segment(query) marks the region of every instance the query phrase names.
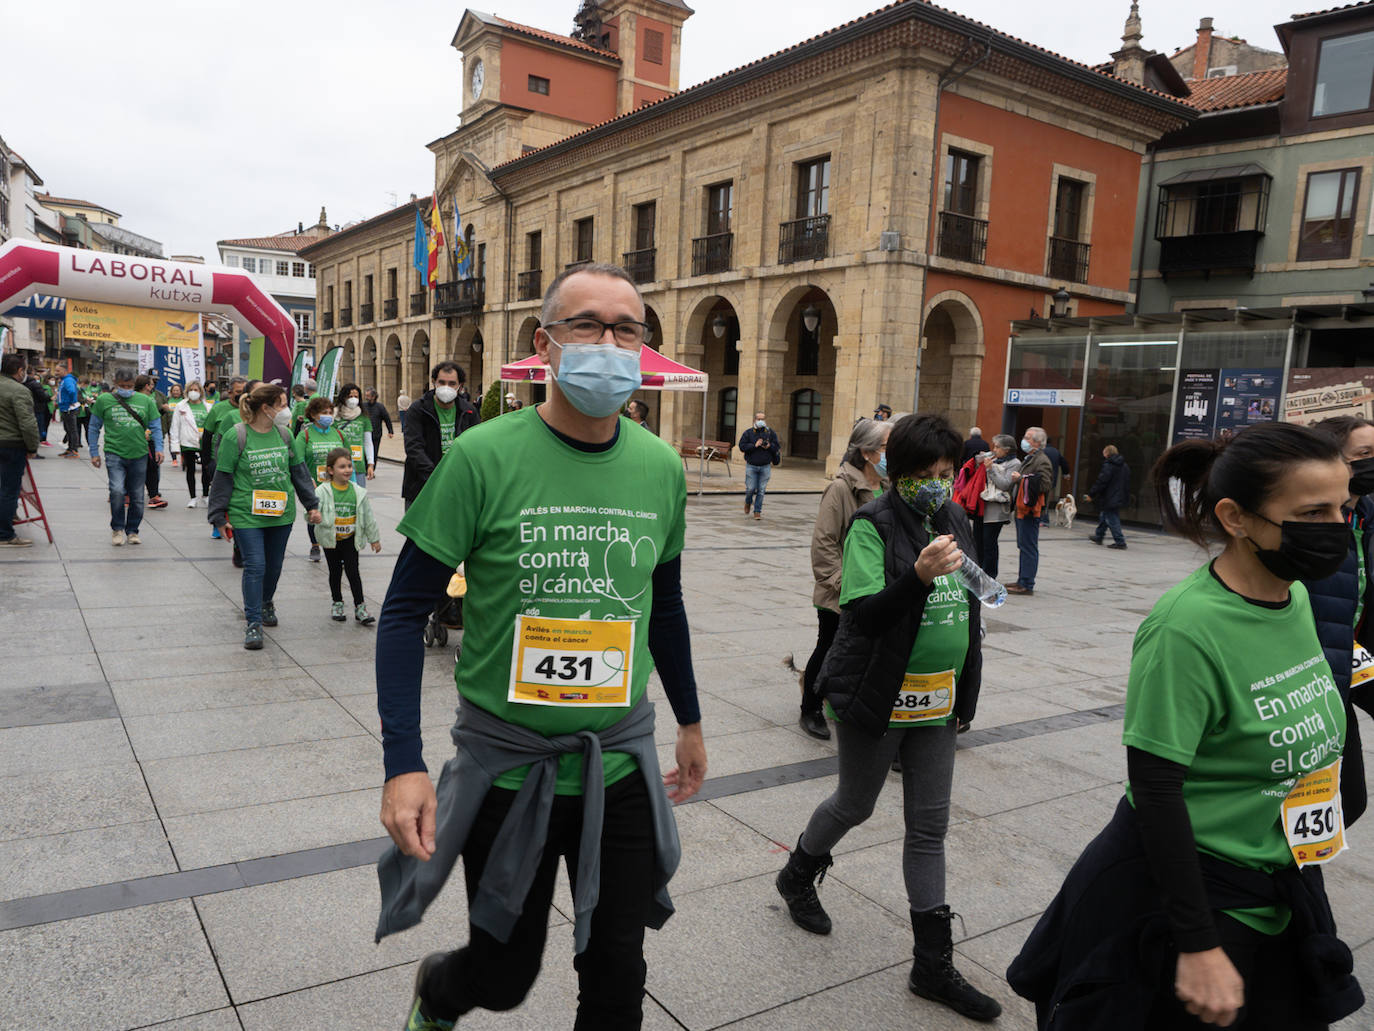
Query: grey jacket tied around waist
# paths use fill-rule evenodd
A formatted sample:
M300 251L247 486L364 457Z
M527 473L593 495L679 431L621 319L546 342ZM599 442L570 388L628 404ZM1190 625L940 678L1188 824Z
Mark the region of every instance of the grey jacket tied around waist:
M602 731L548 736L507 722L472 704L463 702L451 732L457 755L445 764L438 783L435 852L427 863L403 854L393 844L377 864L382 903L376 939L414 927L443 886L463 850L479 809L497 777L526 764L531 767L494 841L469 914L470 921L503 942L509 941L546 846L560 755L580 752L584 757L583 819L577 864L574 937L576 953L584 952L590 935L591 918L598 901L601 863L600 846L605 804L602 750L618 751L633 756L648 787L655 843L656 881L649 926L660 929L674 911L666 886L679 865L681 850L675 822L662 780L653 738L654 706L643 698L619 722Z

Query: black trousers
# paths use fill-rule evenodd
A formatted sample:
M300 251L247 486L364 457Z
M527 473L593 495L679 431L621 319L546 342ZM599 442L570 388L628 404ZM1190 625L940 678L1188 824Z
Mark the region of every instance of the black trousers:
M817 643L804 671L801 704L802 713L822 712L823 700L815 690L816 681L824 659L835 637L839 623L839 614L824 608L817 608L818 632Z
M186 481L190 498L196 499L196 469L199 451L182 448L181 457L185 470ZM200 471L201 493L208 498L210 484L213 478L213 465L208 462L202 462Z
M65 440L68 450L76 451L81 443L79 412L76 408L68 411L61 412L61 418L65 433Z
M148 497L151 498L160 496L160 467L155 458L150 441L147 461L146 488Z
M641 1027L646 966L643 956L644 933L652 900L655 863L649 796L642 776L636 772L606 788L600 892L587 949L573 960L580 986L575 1031L635 1031ZM581 796L556 796L550 818L549 837L529 893L509 941L504 944L471 924L469 945L452 953L434 969L420 991L430 1017L453 1019L477 1007L504 1012L521 1005L535 981L541 966L558 862L565 855L569 880L575 885L582 802ZM469 902L474 898L494 840L517 792L493 787L488 794L475 821L462 856ZM567 927L557 932L572 935Z
M336 539L335 547L322 549L326 560L332 601L342 602L342 577L346 571L355 606L362 604L364 599L359 567L359 558L353 535Z

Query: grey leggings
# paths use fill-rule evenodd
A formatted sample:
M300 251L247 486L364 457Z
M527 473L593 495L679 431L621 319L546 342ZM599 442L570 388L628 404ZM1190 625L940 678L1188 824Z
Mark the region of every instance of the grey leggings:
M956 736L956 725L889 730L885 736L877 740L840 721L835 725L839 748L839 781L836 791L815 810L802 836L802 847L811 855L828 854L850 829L866 821L873 811L895 756L901 755L905 826L903 873L911 910L924 913L945 903L945 872L944 841L948 825Z

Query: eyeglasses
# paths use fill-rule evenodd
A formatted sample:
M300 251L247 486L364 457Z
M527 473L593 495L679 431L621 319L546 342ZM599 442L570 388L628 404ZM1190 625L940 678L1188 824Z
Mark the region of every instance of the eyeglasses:
M623 321L612 323L606 323L594 318L583 316L578 316L547 323L543 327L546 331L556 327L567 327L571 342L590 343L600 341L608 329L612 332L617 344L628 346L637 346L651 342L652 330L646 323L635 321Z

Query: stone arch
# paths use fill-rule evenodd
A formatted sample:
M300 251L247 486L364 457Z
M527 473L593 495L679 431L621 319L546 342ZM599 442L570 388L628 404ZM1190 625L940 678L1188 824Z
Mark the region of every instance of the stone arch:
M357 381L357 361L355 345L353 339L345 340L340 363L340 383Z
M357 381L364 390L373 389L378 389L377 362L378 353L376 339L369 335L363 342L361 353L358 358Z
M386 339L379 356L379 389L383 402L389 406L395 403L397 396L404 391L402 371L403 367L403 348L400 337L393 331Z
M404 381L412 398L418 399L429 387L429 369L431 365L430 340L425 329L417 329L412 338L404 371Z
M517 334L515 348L511 358L511 362L521 360L535 353L534 344L534 336L541 323L537 316L531 315L523 320ZM546 388L540 383L520 383L516 384L505 384L502 393L513 393L525 404L542 402L546 395Z
M838 311L829 291L808 281L784 289L769 319L766 345L760 354L758 382L753 403L756 411L763 410L781 439L783 454L802 459L827 459L834 413L837 353L832 341L839 332ZM805 326L807 312L814 311L817 321L814 331ZM798 405L795 400L806 390L819 395L818 401L810 394L805 394L806 404ZM740 414L741 421L750 418L752 411ZM819 403L819 417L814 412Z
M685 394L678 402L682 408L681 434L694 438L702 432L702 404L706 405L706 433L708 438L735 441L742 429L737 418L739 398L741 356L741 319L737 302L726 292L705 291L688 308L676 358L691 366L702 369L708 374L709 394ZM717 317L721 322L721 335L717 336L715 330Z
M922 321L919 391L916 405L921 412L944 415L962 432L977 420L978 390L986 347L981 316L974 301L960 291L951 290L939 293L929 300Z
M455 362L464 370L467 387L474 399L478 398L479 386L484 383L484 374L485 342L479 326L474 321L466 321L451 339L450 349L446 357Z

